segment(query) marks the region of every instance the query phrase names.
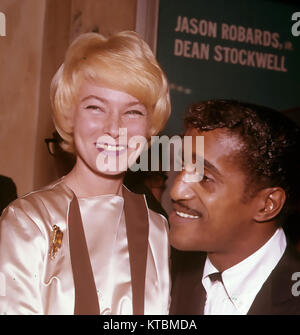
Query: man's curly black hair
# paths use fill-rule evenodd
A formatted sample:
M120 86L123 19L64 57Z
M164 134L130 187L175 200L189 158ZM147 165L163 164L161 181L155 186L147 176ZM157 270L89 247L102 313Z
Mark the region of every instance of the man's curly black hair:
M300 128L292 121L280 112L269 108L248 103L239 102L234 100L211 100L192 104L187 109L185 119L185 128L195 128L200 131L208 131L220 128L224 128L231 133L238 136L243 144L239 154L244 170L249 180L246 187L245 192L249 195L254 193L260 189L267 187L281 187L285 190L287 199L286 203L292 205L296 204L299 205L300 173L300 160L299 156L300 134Z

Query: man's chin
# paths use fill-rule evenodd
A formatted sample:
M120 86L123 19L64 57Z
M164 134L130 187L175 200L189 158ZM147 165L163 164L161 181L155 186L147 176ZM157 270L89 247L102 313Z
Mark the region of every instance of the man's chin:
M189 238L182 236L183 235L176 232L172 233L172 227L169 234L169 240L172 247L179 250L184 251L197 251L197 247L194 245L193 244Z

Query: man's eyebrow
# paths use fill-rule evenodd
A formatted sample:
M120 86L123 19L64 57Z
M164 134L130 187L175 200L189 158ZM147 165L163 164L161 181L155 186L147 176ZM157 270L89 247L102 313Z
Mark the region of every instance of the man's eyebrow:
M221 172L214 166L216 165L214 165L204 158L199 156L194 153L193 154L193 161L196 161L196 156L199 159L203 159L204 167L205 168L206 168L221 178L225 177L221 174Z
M222 178L223 176L219 170L211 163L205 159L204 160L204 167L208 169L212 172L216 174L217 175Z

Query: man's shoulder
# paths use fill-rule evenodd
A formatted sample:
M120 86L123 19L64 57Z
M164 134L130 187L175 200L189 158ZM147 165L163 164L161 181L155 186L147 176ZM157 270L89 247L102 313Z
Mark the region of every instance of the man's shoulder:
M294 245L289 242L288 241L286 249L282 257L278 263L274 270L274 274L281 273L281 272L286 274L292 271L300 271L300 253L294 246Z
M285 252L262 287L249 311L249 314L264 314L281 315L286 314L291 315L296 314L300 314L300 254L292 245L288 243Z

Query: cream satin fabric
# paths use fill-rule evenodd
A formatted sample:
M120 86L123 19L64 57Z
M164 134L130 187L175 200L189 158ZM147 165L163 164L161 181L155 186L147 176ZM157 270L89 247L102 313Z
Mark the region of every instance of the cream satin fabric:
M0 297L0 314L74 314L74 287L68 240L68 209L73 196L72 192L61 180L41 190L30 194L17 200L6 209L0 219L0 273L5 282L5 295ZM78 199L90 257L99 299L101 314L132 314L132 296L130 272L125 222L123 209L124 201L123 197L114 195L104 195L91 198ZM160 215L148 209L149 225L149 244L147 258L145 297L145 314L168 314L170 290L169 265L169 252L166 220ZM58 226L64 234L62 244L53 260L49 255L50 235L54 224Z

